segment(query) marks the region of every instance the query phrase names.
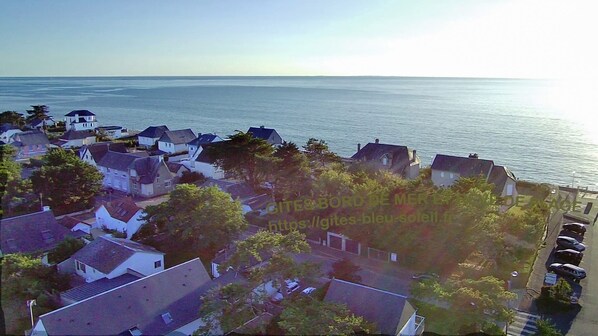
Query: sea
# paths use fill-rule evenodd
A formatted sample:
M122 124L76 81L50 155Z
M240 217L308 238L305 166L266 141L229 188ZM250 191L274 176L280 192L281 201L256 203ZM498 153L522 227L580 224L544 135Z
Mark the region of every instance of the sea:
M391 77L57 77L29 78L0 78L0 111L13 110L23 113L32 105L45 104L53 117L59 121L71 110L86 109L95 113L101 126L118 125L139 131L151 125L166 125L171 129L191 128L197 133L215 133L223 137L256 125L275 128L282 137L301 146L311 137L325 140L333 151L347 158L356 152L358 144L364 145L377 139L382 143L405 145L416 150L424 165L429 165L437 153L464 156L473 153L510 168L519 179L563 185L571 185L598 190L598 107L592 92L580 84L553 80L447 78Z

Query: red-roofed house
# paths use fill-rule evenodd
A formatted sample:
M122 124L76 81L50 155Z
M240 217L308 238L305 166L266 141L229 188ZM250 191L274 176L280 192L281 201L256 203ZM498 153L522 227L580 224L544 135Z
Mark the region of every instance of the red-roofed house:
M97 228L115 230L126 233L128 239L130 239L139 229L145 222L141 219L143 215L143 209L137 206L135 202L130 197L126 197L102 204L96 211L95 214L96 221L93 227Z

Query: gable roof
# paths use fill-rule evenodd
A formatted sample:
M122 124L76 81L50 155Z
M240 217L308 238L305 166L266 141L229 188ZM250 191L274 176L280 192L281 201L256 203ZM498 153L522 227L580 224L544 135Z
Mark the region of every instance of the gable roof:
M139 178L139 182L143 184L150 184L154 182L159 172L161 166L165 165L164 161L157 157L144 157L136 160L131 164L131 168L135 170Z
M10 123L4 123L0 125L0 134L10 130L20 130L19 128Z
M73 140L84 139L90 137L95 137L95 133L93 131L89 130L82 130L78 131L73 129L71 129L67 131L59 138L62 140Z
M174 162L166 162L166 164L170 172L175 173L176 173L182 168L187 169L185 170L189 171L191 170L182 164Z
M407 297L394 293L338 279L333 279L324 300L330 302L339 303L347 305L348 309L355 314L363 317L368 321L376 323L379 332L386 335L396 335L399 330L406 324L409 319L416 311L407 300Z
M450 172L459 174L460 176L467 177L482 175L486 178L490 172L494 163L494 161L476 158L461 157L439 154L437 154L432 164L431 169L436 170Z
M136 253L140 252L164 254L150 246L143 245L139 243L124 239L101 236L90 243L75 253L72 258L81 262L107 275Z
M191 129L184 129L180 130L170 131L165 131L159 139L158 141L163 142L167 142L175 144L186 144L195 139L196 137Z
M39 251L48 251L52 249L62 241L66 236L72 236L71 232L65 227L58 224L51 210L34 213L0 220L0 249L2 254L17 253L31 253Z
M125 332L136 326L144 335L163 335L197 319L201 303L200 296L217 283L211 281L200 259L197 258L151 275L40 316L39 320L43 323L46 333L35 333L31 335L117 335ZM167 324L162 315L168 312L173 321Z
M507 167L501 166L493 166L492 170L488 179L488 183L494 184L495 188L494 187L494 192L500 195L504 189L504 187L508 179L516 180L515 176Z
M225 142L227 141L221 141L217 142L214 142L200 145L202 148L202 150L195 160L196 162L200 162L209 164L213 164L217 161L209 155L208 154L206 150L206 149L215 147L222 146L227 143Z
M80 150L80 155L83 155L86 149L89 151L93 159L96 163L99 162L108 151L124 153L127 153L127 149L124 143L100 142L101 143L96 143L88 145L84 145Z
M188 145L194 146L198 146L203 144L212 143L215 139L219 138L217 135L209 133L205 133L207 134L199 134L198 137L188 143Z
M375 143L368 143L350 158L355 160L364 161L377 161L381 160L387 154L391 160L390 163L390 167L400 167L411 161L409 150L406 146L398 145Z
M140 158L149 156L146 152L126 153L115 152L111 151L107 151L101 159L97 164L99 166L117 170L120 171L127 171L128 169L134 161Z
M127 273L111 279L104 278L72 288L59 294L62 300L74 302L83 300L123 285L139 279L141 277L128 273Z
M201 187L205 187L216 186L223 191L229 193L233 199L241 198L239 199L252 198L256 196L255 190L245 182L237 182L215 179L211 178L207 178L201 185Z
M140 210L143 208L138 207L131 197L123 197L123 198L115 200L109 202L105 202L101 205L105 207L105 208L111 217L118 220L126 223Z
M69 117L80 116L78 117L85 116L95 116L95 114L88 110L74 110L65 115L65 116Z
M14 135L15 142L18 142L24 146L33 145L46 145L50 144L50 143L45 133L37 130L30 131L22 132Z
M69 230L73 228L76 225L80 223L83 223L83 221L71 216L67 215L58 220L57 218L57 222L61 225L69 229Z
M137 135L140 137L156 138L160 138L163 134L164 132L169 130L167 126L166 125L163 125L159 126L152 126L148 127Z
M248 133L252 134L253 137L265 140L268 140L274 134L278 134L275 129L267 128L263 127L265 126L262 126L258 127L250 127L247 132Z

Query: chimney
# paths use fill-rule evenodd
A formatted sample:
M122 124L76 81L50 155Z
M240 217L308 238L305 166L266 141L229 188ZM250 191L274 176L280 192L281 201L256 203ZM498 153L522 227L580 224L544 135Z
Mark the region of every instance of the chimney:
M263 125L261 125L260 128L262 128L262 129L266 127Z
M357 145L357 151L358 153L361 149L361 145L359 142Z
M379 144L379 140L377 137L375 140L376 145L377 144Z
M51 209L51 207L49 206L43 206L42 209L43 212L48 211L52 210Z
M477 159L478 158L478 154L476 153L470 153L469 156L469 158Z
M412 154L413 158L412 156L412 161L415 162L416 162L417 159L415 158L417 158L416 153L417 153L415 149L413 149Z

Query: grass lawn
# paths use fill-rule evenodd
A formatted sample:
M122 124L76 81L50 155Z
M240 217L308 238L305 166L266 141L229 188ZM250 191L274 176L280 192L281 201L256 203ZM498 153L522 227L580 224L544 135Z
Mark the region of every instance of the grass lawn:
M454 335L459 334L459 330L462 325L463 317L453 311L427 303L413 299L409 300L417 310L417 314L425 318L425 332L436 333L442 335Z

